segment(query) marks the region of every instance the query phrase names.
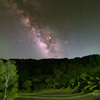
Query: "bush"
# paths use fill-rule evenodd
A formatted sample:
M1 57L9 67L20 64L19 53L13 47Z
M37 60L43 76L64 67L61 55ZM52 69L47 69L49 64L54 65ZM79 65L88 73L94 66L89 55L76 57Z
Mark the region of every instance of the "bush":
M32 82L29 80L25 81L22 85L23 89L27 91L30 91L31 90Z

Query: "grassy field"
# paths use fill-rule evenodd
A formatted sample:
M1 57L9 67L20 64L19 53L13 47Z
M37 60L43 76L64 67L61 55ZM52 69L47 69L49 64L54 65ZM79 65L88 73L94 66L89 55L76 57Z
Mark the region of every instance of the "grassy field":
M23 92L25 93L21 92L17 93L17 94L14 100L100 100L100 94L99 93L97 94L91 93L85 94L81 92L82 93L77 93L71 94L76 90L66 89L47 89L45 90L44 90L36 92L31 93L27 93ZM3 94L1 93L0 93L1 96Z
M78 93L72 94L72 91L74 90L69 90L69 91L65 89L54 90L50 89L52 90L45 90L33 93L18 93L18 95L15 100L100 100L100 95L93 95L93 93L84 94L82 93Z

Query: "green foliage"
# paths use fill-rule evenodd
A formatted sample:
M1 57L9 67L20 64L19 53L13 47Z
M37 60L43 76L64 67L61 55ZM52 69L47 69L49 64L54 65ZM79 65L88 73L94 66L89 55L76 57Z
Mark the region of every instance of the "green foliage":
M17 72L18 72L16 68L15 62L9 61L8 60L5 64L5 74L9 79L8 83L9 85L10 86L11 86L15 84L16 84L16 83L18 79L18 77Z
M0 60L0 90L2 87L3 84L4 86L5 74L5 66L2 60Z
M90 90L92 90L99 85L94 85L90 87Z
M19 76L19 80L23 83L24 82L29 78L29 74L28 70L22 70L22 72L18 74L21 76Z
M92 84L94 84L90 81L87 81L87 83L91 85Z
M98 80L100 80L100 78L98 77L94 77Z
M29 80L28 80L24 82L22 86L24 90L25 89L26 91L30 91L31 90L32 82Z
M25 64L26 65L24 65L18 63L19 67L19 79L18 81L20 85L20 89L26 90L30 89L37 90L45 89L49 89L53 88L54 89L64 88L71 87L69 88L74 89L76 87L81 91L94 90L96 88L100 88L99 86L100 84L100 66L97 66L94 57L89 57L91 58L80 60L82 59L78 59L66 60L57 61L55 60L53 61L52 59L50 60L52 63L49 62L49 60L45 62L42 63L42 59L39 64L37 64L38 60L37 62L33 64L33 60L32 62L32 66L31 67L30 61L27 67L26 63L28 63L23 61ZM0 89L3 91L5 85L5 81L2 81L2 87L0 84ZM3 71L0 74L3 75L1 76L6 75L6 73L4 74L5 69L6 68L2 67L2 69L0 68ZM9 84L11 84L8 89L9 89L14 86L13 85L12 81L9 81ZM1 66L8 66L1 61L0 62ZM0 80L0 81L5 79L5 77L1 77ZM12 79L11 79L11 80L15 81ZM22 67L23 66L23 69ZM16 80L16 77L15 78Z
M37 76L40 76L42 74L42 70L38 68L37 68L34 73L36 77Z
M100 90L95 90L92 92L96 93L100 93Z
M81 79L86 80L87 74L86 73L82 73L80 76L80 78L83 78Z
M16 67L15 62L11 61L7 61L5 64L1 59L0 61L0 89L3 93L4 91L4 100L5 100L6 93L9 94L9 92L7 92L7 90L10 91L10 94L17 92L18 84L17 82L18 78L17 71Z
M93 56L90 56L89 59L91 65L95 67L96 66L97 66L96 62Z

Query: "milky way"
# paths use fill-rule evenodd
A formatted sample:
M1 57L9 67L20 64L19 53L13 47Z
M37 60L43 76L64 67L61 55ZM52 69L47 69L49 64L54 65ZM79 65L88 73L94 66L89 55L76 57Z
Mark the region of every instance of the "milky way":
M0 0L0 57L5 58L31 58L35 59L52 58L68 58L81 57L87 55L96 54L100 54L100 4L100 0Z
M22 10L24 9L19 8L18 4L16 2L12 0L8 1L10 0L6 1L10 6L12 10L13 10L16 15L17 16L18 16L22 24L28 29L29 35L31 34L31 38L33 42L34 45L34 41L35 42L42 52L42 55L43 53L46 57L50 58L54 58L54 57L58 58L62 56L61 55L59 51L59 46L56 41L56 38L53 34L53 32L48 26L44 27L46 26L39 27L39 26L38 24L35 16L31 17L29 12ZM27 6L27 0L23 0L22 2L25 6L25 3Z

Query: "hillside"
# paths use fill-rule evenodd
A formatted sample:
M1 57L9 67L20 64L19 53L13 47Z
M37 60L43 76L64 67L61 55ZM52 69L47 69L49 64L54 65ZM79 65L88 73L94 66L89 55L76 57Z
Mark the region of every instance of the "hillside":
M35 91L45 89L49 89L54 88L52 89L68 88L68 87L73 89L76 87L78 88L78 92L80 92L84 91L84 93L86 92L90 92L96 89L99 89L100 75L99 76L100 68L100 55L89 55L91 56L86 56L81 58L67 59L68 58L60 59L43 59L39 60L29 59L10 59L11 61L15 61L18 70L19 80L18 79L19 86L19 90L24 91ZM3 59L4 63L5 62L7 61Z

